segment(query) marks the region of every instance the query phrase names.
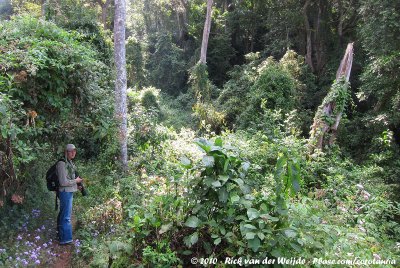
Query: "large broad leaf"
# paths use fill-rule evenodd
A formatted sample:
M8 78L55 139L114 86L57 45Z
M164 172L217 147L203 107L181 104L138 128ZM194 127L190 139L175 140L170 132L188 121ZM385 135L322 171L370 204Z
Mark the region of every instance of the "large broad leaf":
M255 238L254 237L256 236L256 233L252 232L247 232L245 236L247 240L251 240Z
M208 153L211 149L212 144L210 143L205 139L204 139L201 138L196 141L195 140L195 144L196 144L207 153Z
M237 183L240 188L244 187L244 181L241 179L233 179L233 181Z
M290 229L286 229L285 231L284 229L284 233L288 238L292 238L296 237L297 234L294 230Z
M214 244L217 245L221 243L221 238L218 238L214 240Z
M190 216L185 223L185 226L193 228L197 228L201 223L200 219L199 219L195 216Z
M251 208L252 204L253 203L249 200L246 200L246 199L242 197L242 199L241 197L239 203L243 205L243 206L247 208Z
M215 140L214 145L217 146L222 147L223 143L223 142L221 137L217 137Z
M221 154L222 152L222 147L218 146L211 146L209 153L213 152L217 152L215 153L212 154Z
M262 232L258 232L257 235L261 240L264 240L265 236Z
M210 156L204 156L202 159L203 164L207 167L213 167L214 165L214 157Z
M274 222L278 222L279 220L279 218L271 216L268 214L264 214L260 215L260 219L261 218L265 220L268 220Z
M218 197L220 202L225 203L227 202L228 197L228 193L226 189L226 187L221 187L218 191Z
M256 230L257 229L254 225L248 224L244 224L243 227L249 229Z
M214 180L211 184L214 188L218 188L222 186L221 182L217 180Z
M284 172L285 171L283 167L284 167L284 165L287 161L287 160L286 156L282 155L283 156L279 157L276 165L275 178L276 179L277 179L281 178Z
M190 248L190 247L198 242L198 232L196 232L191 235L184 237L184 242L186 246Z
M300 176L300 165L296 162L292 161L291 160L288 168L291 174L290 173L291 183L292 184L291 187L293 192L296 193L300 190L300 184L299 186Z
M229 176L225 175L219 175L218 178L221 182L222 180L223 185L224 184L229 180Z
M183 167L186 167L184 168L188 169L192 167L191 160L186 157L184 157L184 156L180 158L180 161Z
M247 211L247 214L249 218L249 220L252 220L258 218L260 214L258 210L253 208L249 208Z
M173 224L171 221L170 223L162 225L159 231L159 234L162 234L168 231L172 228Z
M254 251L252 252L257 252L261 245L261 242L259 238L257 237L253 238L255 239L249 240L248 239L248 243L249 247Z
M246 172L247 172L248 168L249 170L250 164L249 162L244 162L242 165L243 170Z
M234 194L230 196L230 199L232 203L235 203L239 201L240 199L240 197L236 194Z
M223 170L225 174L226 173L228 169L230 161L229 157L228 159L225 160L224 166Z

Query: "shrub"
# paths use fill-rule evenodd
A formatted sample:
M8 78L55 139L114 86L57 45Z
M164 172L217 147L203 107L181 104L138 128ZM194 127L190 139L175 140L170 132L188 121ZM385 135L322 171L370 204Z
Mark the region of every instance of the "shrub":
M141 104L146 110L150 110L159 111L159 107L158 100L159 91L153 87L149 87L151 88L145 88L142 92L141 100Z

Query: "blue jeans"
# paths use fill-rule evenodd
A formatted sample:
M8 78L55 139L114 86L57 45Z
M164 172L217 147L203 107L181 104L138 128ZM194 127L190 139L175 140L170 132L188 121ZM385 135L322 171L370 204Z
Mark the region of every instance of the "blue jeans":
M72 229L71 218L72 208L73 196L73 192L59 192L60 208L60 209L57 220L58 230L59 234L59 238L60 244L64 244L69 243L73 241L72 236Z

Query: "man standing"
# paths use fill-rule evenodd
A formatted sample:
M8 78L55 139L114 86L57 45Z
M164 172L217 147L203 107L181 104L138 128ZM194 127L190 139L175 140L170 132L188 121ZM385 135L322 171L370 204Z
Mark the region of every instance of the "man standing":
M76 155L76 147L72 144L67 144L65 150L65 161L58 161L56 168L57 175L59 179L59 189L58 193L60 202L60 209L57 220L57 225L60 243L60 245L73 244L72 234L72 230L71 217L72 211L73 193L77 191L78 189L77 183L81 183L82 181L81 177L76 177L76 168L72 161Z

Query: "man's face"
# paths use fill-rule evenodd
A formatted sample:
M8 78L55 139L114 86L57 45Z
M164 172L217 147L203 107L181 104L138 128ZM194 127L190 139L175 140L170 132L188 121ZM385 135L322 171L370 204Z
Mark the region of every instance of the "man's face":
M76 150L70 150L68 151L67 152L67 158L70 160L75 158L76 154Z

